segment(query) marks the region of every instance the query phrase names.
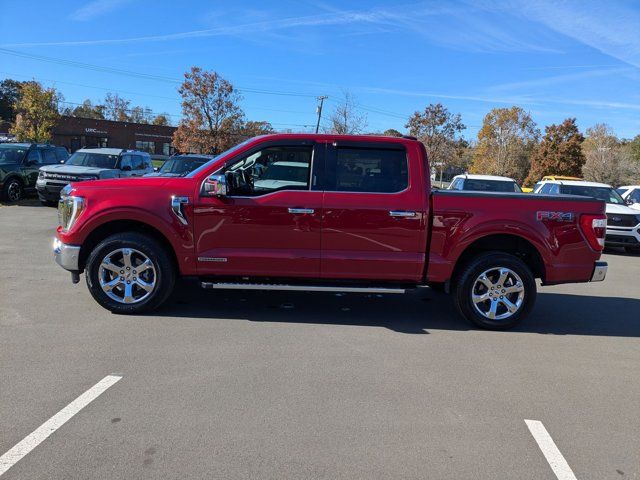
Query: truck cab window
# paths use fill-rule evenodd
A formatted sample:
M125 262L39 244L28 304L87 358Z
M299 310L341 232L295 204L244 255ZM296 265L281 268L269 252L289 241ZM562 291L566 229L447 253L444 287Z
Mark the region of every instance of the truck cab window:
M262 195L280 190L308 190L311 166L312 152L312 146L279 146L266 148L253 153L245 157L228 167L225 172L231 195L248 196Z
M335 186L332 190L344 192L393 193L402 191L408 187L408 169L405 151L379 148L363 148L339 147L336 151L335 178Z

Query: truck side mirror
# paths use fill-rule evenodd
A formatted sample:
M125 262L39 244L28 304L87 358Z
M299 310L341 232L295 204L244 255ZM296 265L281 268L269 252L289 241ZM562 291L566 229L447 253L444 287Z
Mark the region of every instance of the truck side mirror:
M121 168L122 171L131 171L132 169L130 165L123 165Z
M203 189L202 191L203 195L212 197L214 196L218 197L222 197L228 195L227 180L225 174L213 174L207 178L203 184Z
M628 205L633 205L635 202L629 197L628 196L625 200L625 203Z

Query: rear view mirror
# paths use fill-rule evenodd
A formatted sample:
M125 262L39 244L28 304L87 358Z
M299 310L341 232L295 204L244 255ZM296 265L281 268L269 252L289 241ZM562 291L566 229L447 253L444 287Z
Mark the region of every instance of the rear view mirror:
M219 197L226 196L228 192L226 176L223 174L213 174L207 178L203 184L203 195L208 196L215 196Z

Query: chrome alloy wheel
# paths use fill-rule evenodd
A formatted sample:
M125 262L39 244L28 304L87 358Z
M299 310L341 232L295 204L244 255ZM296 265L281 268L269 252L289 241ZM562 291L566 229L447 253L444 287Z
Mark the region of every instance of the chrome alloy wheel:
M157 281L157 276L155 268L151 260L144 254L137 250L129 248L121 248L111 252L104 257L99 267L98 276L100 285L105 294L119 303L130 304L138 303L146 298L154 291Z
M525 295L524 285L522 280L513 270L503 267L494 267L483 272L476 279L471 292L472 302L476 311L486 318L492 320L501 320L509 318L519 310L523 303Z

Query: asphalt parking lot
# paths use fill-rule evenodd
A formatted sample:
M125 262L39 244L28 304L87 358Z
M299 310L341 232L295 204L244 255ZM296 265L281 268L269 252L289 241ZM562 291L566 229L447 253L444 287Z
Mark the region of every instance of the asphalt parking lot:
M280 292L203 292L195 284L183 281L167 306L152 316L115 316L95 304L83 282L72 286L69 274L53 263L51 246L57 211L27 201L22 206L0 206L0 455L4 454L109 374L114 382L0 475L4 479L133 478L315 478L552 479L557 477L524 420L539 420L578 479L640 479L640 257L613 252L604 256L611 266L605 283L541 287L533 315L514 331L500 332L477 331L456 315L449 297L426 289L404 296L312 294Z

